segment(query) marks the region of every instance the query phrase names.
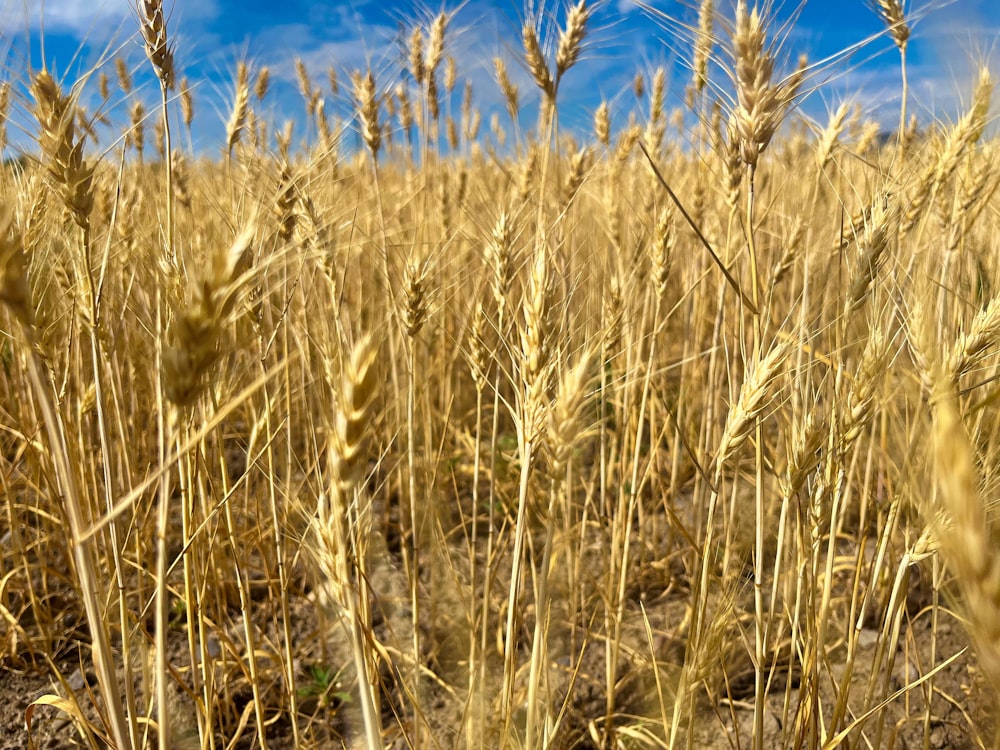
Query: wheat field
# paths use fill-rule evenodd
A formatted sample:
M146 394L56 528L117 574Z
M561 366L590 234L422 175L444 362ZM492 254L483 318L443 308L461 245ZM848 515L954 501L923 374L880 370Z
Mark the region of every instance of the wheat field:
M1000 197L1000 149L990 134L993 79L984 63L957 116L922 123L906 112L911 17L901 0L871 2L899 56L900 111L888 128L846 99L817 123L798 108L842 62L795 60L770 7L700 5L687 23L646 8L685 55L686 82L659 69L635 76L628 122L614 101L596 106L590 130L562 125L560 83L586 74L595 10L584 1L527 20L492 67L505 112L490 118L451 52L452 16L445 11L406 30L398 62L314 79L298 65L305 118L285 124L265 118L271 71L248 60L233 70L224 141L201 153L188 148L199 113L161 0L140 0L135 34L147 54L140 72L114 56L75 81L41 70L6 71L0 90L0 124L29 123L28 142L0 170L0 747L175 748L996 748L996 690L1000 685L1000 563L993 511L1000 481ZM157 106L135 93L136 75L154 76ZM529 72L533 90L516 85L511 65ZM332 118L326 100L341 101L350 116Z

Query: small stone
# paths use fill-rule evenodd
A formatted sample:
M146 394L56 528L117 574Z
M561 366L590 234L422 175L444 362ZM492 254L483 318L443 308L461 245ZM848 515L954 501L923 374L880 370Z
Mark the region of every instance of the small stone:
M82 668L77 668L70 676L67 680L67 684L73 693L77 693L81 691L86 687L96 685L96 675L91 672L84 672Z
M879 631L869 628L865 628L860 631L857 644L859 648L866 649L874 647L877 643L879 639Z
M208 656L212 659L219 659L222 655L222 648L219 639L211 634L207 640L206 649Z

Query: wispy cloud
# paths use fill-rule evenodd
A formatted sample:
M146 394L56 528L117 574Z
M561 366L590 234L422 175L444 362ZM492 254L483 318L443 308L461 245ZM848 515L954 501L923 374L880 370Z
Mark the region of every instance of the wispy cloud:
M5 33L23 32L26 28L35 31L43 26L48 30L80 37L89 36L93 29L106 26L109 22L117 25L129 17L132 7L129 0L49 0L43 3L39 0L3 0L0 4L0 29Z
M0 33L9 34L22 33L26 30L35 31L44 27L46 31L68 35L82 40L105 39L109 34L126 28L136 17L136 0L0 0ZM186 23L216 17L219 12L219 0L200 0L194 3L180 2L175 3L167 0L168 23L182 21Z
M415 23L427 28L442 5L424 2L386 3L380 0L268 2L264 0L166 0L170 38L177 47L177 66L194 84L196 110L207 136L228 117L236 61L247 58L253 71L268 65L274 86L259 115L269 120L302 119L304 108L299 95L294 60L301 57L314 82L323 87L326 113L349 121L354 111L348 73L371 67L382 94L413 83L405 70L409 33ZM656 67L667 67L669 107L680 102L689 80L690 27L697 19L697 3L689 0L643 0L660 12L649 13L635 0L604 0L594 3L584 56L559 87L559 110L563 130L588 130L594 110L603 98L608 101L617 124L634 112L642 117L649 105L632 94L632 80L638 71L649 80ZM46 63L70 78L98 68L113 74L108 57L124 56L136 79L136 97L157 101L156 85L137 37L136 0L0 0L0 73L0 78L15 78L40 64L40 30L44 27ZM811 0L786 31L778 68L786 73L802 51L814 62L835 56L813 81L821 90L802 105L802 113L822 120L830 104L845 96L859 102L866 111L892 125L900 96L898 54L890 40L871 36L885 30L871 12L840 14L836 0ZM446 52L457 60L457 87L445 110L456 116L465 82L472 84L474 104L487 123L494 112L506 121L504 103L493 73L493 57L501 56L520 91L522 125L530 125L537 110L538 92L523 62L521 27L525 16L544 6L539 22L546 54L551 62L567 3L536 0L459 0L443 6L451 10ZM975 64L985 57L999 63L996 0L958 0L952 5L933 2L934 12L913 11L916 25L908 54L911 87L908 108L924 121L954 117L968 97ZM732 95L726 55L718 45L710 75L716 96ZM342 85L338 97L325 85L329 68L335 68ZM732 1L720 0L720 16L731 17ZM862 40L868 41L844 58L835 54ZM772 30L776 32L789 13L785 11ZM721 19L715 35L727 35Z

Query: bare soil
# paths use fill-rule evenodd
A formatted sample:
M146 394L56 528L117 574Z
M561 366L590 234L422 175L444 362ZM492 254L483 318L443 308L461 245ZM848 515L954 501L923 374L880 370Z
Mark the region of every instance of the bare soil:
M877 735L883 748L979 748L992 743L992 694L977 671L961 623L942 614L933 639L928 589L917 582L908 605L908 615L887 676L889 692L898 691L950 657L960 654L929 682L901 694L888 705L879 731L877 715L866 720L863 732L871 743ZM613 723L626 736L639 736L644 729L658 733L684 658L685 643L677 631L689 596L681 572L662 561L648 566L631 596L625 619ZM29 651L11 628L0 667L0 750L18 750L30 746L26 718L32 716L32 738L38 748L84 747L68 715L55 707L31 704L43 696L73 697L93 721L98 699L94 674L86 668L86 628L66 597L60 617L66 637L54 645L53 664L65 681L59 685L43 655ZM306 747L363 747L346 643L337 626L320 620L314 594L306 584L291 599L294 642L302 644L318 643L317 627L329 630L327 657L301 649L296 652L300 742ZM751 613L735 609L735 632L743 632L743 643L725 653L724 683L714 700L703 697L690 727L696 748L748 748L753 730L754 674L750 653L753 635ZM605 644L593 641L578 649L579 663L554 663L559 705L565 709L557 737L559 748L596 748L606 729ZM424 640L438 644L427 665L454 683L455 691L431 688L424 698L440 747L464 747L467 741L457 732L463 709L462 642L448 643L442 632L447 626L447 615ZM375 586L383 590L375 625L385 643L406 642L409 613L398 563L389 552L383 565L374 569ZM258 747L249 682L226 658L224 645L216 643L209 649L218 656L219 689L226 691L231 714L223 718L229 740L240 718L247 718L235 748ZM766 698L765 747L780 747L782 715L794 716L802 686L796 673L781 670L779 658ZM851 706L863 697L879 642L876 617L860 631L851 683ZM846 644L832 644L821 692L830 703L816 708L828 721L835 689L845 679ZM178 690L172 711L177 748L198 747L192 703ZM277 652L284 647L270 602L258 601L253 627L260 643ZM280 749L295 747L287 714L268 717L268 747ZM393 711L398 709L396 676L386 669L382 707L386 726L394 726ZM347 665L325 694L317 688L315 667L321 663ZM181 623L170 634L172 664L186 664L187 641ZM260 663L264 682L280 680L277 669ZM44 626L27 620L19 624L24 635ZM402 736L386 738L390 745L405 747ZM530 630L526 625L522 646L527 650ZM565 631L563 637L581 639L584 634ZM786 699L793 710L784 712Z

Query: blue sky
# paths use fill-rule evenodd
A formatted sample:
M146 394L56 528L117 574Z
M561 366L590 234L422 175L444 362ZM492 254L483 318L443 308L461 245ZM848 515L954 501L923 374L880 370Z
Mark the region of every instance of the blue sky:
M484 128L491 112L503 110L490 62L495 55L504 56L528 109L536 95L527 73L518 62L520 25L526 14L537 11L561 24L566 8L564 1L540 6L540 0L468 0L462 5L427 5L359 0L355 2L311 2L307 0L166 0L170 15L167 29L177 45L176 60L183 74L196 84L195 151L217 150L228 111L236 62L247 58L253 67L268 65L274 85L261 114L279 124L287 118L302 120L302 107L295 82L294 59L302 58L317 84L326 82L326 69L332 64L345 82L349 71L371 64L381 87L395 86L401 29L428 23L441 8L453 13L446 52L458 60L458 92L467 78L472 81L476 104L483 112ZM6 60L0 76L23 86L28 61L36 69L44 56L50 68L69 80L92 69L112 52L124 56L135 73L139 96L151 106L159 98L137 37L133 0L46 0L42 15L42 0L0 0L0 60ZM630 90L634 73L667 66L670 92L680 98L690 78L684 63L688 48L630 0L607 0L594 6L587 52L560 89L560 115L570 127L585 128L602 97L610 101L618 123L639 106ZM1000 3L995 0L959 0L946 4L934 1L908 4L910 13L917 18L907 57L911 84L910 110L926 121L933 117L951 118L969 96L972 62L985 58L999 75ZM823 74L826 84L803 105L803 113L819 119L847 96L889 124L899 104L899 59L891 42L883 36L831 65ZM802 53L817 61L879 34L884 27L863 0L807 0L801 8L790 3L775 9L779 22L797 13L781 50L787 67ZM675 0L651 0L658 9L683 23L695 23L696 9ZM347 113L350 105L327 92L327 111ZM30 126L22 109L12 116L11 141L18 144L17 125ZM121 122L127 120L128 103L119 103L110 114ZM732 14L725 0L716 0L723 13Z

